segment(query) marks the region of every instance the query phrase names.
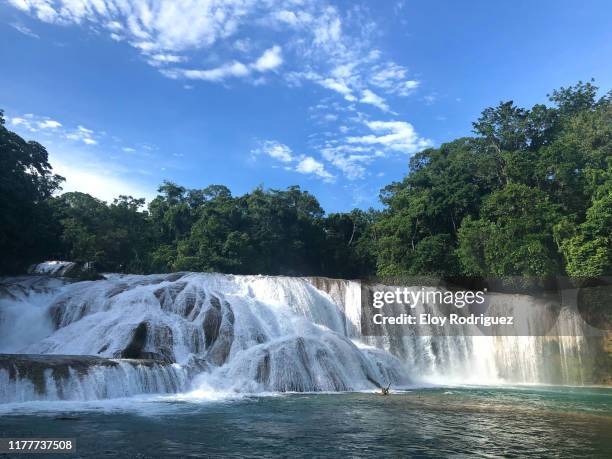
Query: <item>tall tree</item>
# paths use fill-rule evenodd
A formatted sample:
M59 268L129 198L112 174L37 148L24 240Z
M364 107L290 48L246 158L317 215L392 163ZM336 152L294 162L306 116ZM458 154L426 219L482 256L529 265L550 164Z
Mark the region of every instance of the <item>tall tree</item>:
M26 265L51 255L56 251L56 226L52 220L48 200L54 191L58 190L63 178L52 173L46 149L35 141L26 141L17 134L7 129L2 111L0 109L0 254L0 273L15 272L23 269Z

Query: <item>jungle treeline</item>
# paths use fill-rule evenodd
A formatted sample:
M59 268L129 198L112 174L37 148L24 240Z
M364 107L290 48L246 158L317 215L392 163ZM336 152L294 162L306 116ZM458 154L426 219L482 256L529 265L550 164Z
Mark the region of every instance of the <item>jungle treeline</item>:
M242 274L320 275L344 278L413 275L472 276L596 276L612 274L612 92L598 98L598 88L590 81L551 92L550 103L520 109L511 100L486 109L473 124L473 134L412 155L405 178L381 189L382 210L359 210L326 214L314 196L296 185L284 190L258 188L237 197L223 184L192 190L168 181L160 185L157 197L145 205L144 199L121 195L109 204L79 191L60 194L63 178L53 173L45 147L9 131L0 111L0 273L22 273L29 264L50 258L94 263L100 271L143 273L178 271L208 271Z

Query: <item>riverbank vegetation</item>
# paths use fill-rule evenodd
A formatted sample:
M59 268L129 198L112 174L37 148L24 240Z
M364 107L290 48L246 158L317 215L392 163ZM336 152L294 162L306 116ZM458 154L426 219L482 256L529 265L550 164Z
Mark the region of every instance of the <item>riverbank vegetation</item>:
M80 192L58 194L63 178L53 174L45 148L10 131L0 114L0 273L22 272L28 264L50 258L95 262L99 270L144 273L184 270L266 274L317 275L346 278L407 275L486 276L596 276L612 274L612 92L598 98L598 88L591 83L581 83L554 91L549 97L551 104L520 108L510 101L485 109L473 124L474 136L457 139L412 156L406 177L381 190L382 210L360 210L326 215L314 196L296 186L281 190L259 188L237 197L224 185L213 185L200 189L187 189L170 181L161 184L158 196L145 206L145 200L122 195L109 204Z

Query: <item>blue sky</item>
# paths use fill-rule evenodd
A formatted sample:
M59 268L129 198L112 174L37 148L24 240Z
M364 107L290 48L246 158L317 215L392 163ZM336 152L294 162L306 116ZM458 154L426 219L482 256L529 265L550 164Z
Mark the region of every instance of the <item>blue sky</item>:
M237 195L259 186L283 188L296 183L315 194L327 212L377 206L380 187L404 177L411 154L471 132L471 124L483 108L508 99L526 107L543 101L552 89L594 77L601 89L612 89L612 4L608 1L422 1L204 0L146 1L124 0L0 0L0 108L4 109L8 127L47 146L54 169L68 178L64 189L85 191L106 200L120 194L151 198L164 178L192 188L224 183Z

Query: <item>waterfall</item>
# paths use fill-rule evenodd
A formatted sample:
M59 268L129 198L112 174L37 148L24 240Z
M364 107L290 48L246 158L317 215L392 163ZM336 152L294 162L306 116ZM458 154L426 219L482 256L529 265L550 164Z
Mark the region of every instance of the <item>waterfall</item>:
M494 316L512 316L515 320L514 327L516 335L493 334L489 336L473 325L460 326L451 333L448 328L422 325L417 328L400 328L383 324L383 333L370 333L366 326L364 341L389 351L411 366L413 379L431 383L454 384L470 383L481 384L561 384L570 385L601 384L594 372L597 366L594 360L602 354L603 337L601 331L593 328L583 320L574 304L575 289L560 292L563 301L551 303L550 298L541 298L518 294L491 293L487 295L489 313ZM418 314L444 315L450 311L462 313L451 305L419 302L414 311ZM371 324L371 295L373 290L393 290L394 286L366 285L364 291L366 310L367 322ZM391 315L405 312L404 305L390 304ZM409 290L434 291L446 291L439 287L418 287Z
M390 383L395 387L426 383L461 384L539 383L584 384L594 383L589 373L593 344L582 336L585 326L577 314L563 310L548 336L477 336L471 331L450 336L432 328L427 337L389 328L375 337L368 329L368 292L383 286L346 280L268 276L241 276L206 273L177 273L160 275L108 275L102 280L76 282L49 276L30 276L0 279L0 352L6 354L0 361L0 401L113 398L146 393L163 393L194 390L204 386L213 390L247 392L373 390ZM493 294L490 307L500 311L529 310L526 327L546 320L539 300L522 295ZM441 304L419 304L420 311L441 312Z
M0 403L44 400L48 401L63 400L76 400L81 401L123 397L153 393L174 393L182 390L186 387L187 375L180 367L172 365L162 365L153 361L113 360L89 356L65 356L15 355L0 354Z
M58 277L64 276L68 272L76 266L76 263L67 261L49 261L37 264L30 267L29 272L36 275L48 275Z

